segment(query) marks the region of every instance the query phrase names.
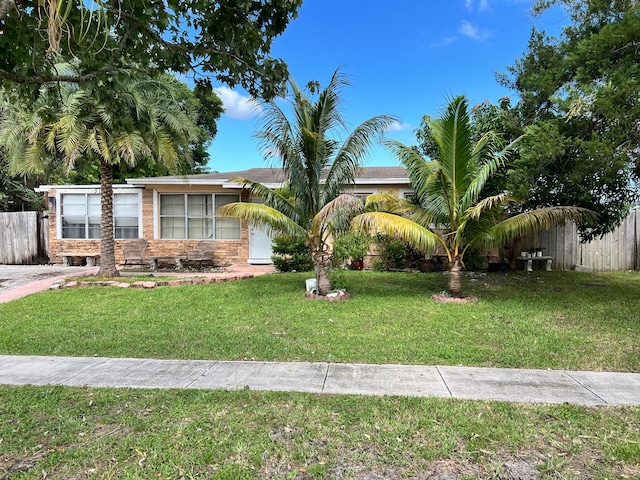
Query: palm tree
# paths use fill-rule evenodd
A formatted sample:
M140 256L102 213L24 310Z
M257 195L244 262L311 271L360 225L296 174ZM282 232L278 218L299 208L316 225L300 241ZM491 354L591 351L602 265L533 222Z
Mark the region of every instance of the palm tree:
M318 293L324 295L332 288L326 272L331 258L331 239L336 225L330 220L345 207L360 202L355 196L342 193L346 185L353 183L363 160L377 137L397 120L392 117L383 115L373 117L358 125L343 141L338 138L340 131L346 131L346 125L340 109L340 89L349 82L338 68L334 73L328 86L319 92L314 101L291 80L293 119L289 118L276 102L265 102L262 122L256 136L269 156L276 156L284 171L287 187L284 191L278 191L244 178L235 178L255 195L264 198L264 204L240 203L229 204L217 210L220 215L247 220L252 224L266 226L274 233L305 239L314 265Z
M461 296L461 271L464 267L464 255L471 246L493 247L526 233L570 220L580 223L588 223L594 221L594 214L590 210L567 206L543 208L514 215L510 214L510 208L519 201L506 192L484 197L482 191L487 181L504 163L517 141L504 148L499 147L495 135L491 132L486 133L476 143L471 140L472 131L466 98L459 96L449 102L440 118L431 120L430 124L438 154L438 160L427 160L412 148L395 141L386 142L407 170L415 193L413 201L386 202L386 211L375 211L361 214L354 218L353 227L359 230L394 235L427 253L433 252L440 246L448 257L450 275L448 290L454 296Z
M114 245L113 214L113 167L124 164L134 166L140 159L151 158L175 171L183 162L191 161L189 143L196 140L202 133L195 123L193 111L185 111L185 86L170 75L165 74L154 78L135 76L122 76L114 78L111 84L90 86L82 88L69 84L45 86L32 106L21 105L17 108L5 108L0 134L0 144L4 149L14 172L29 173L43 172L50 162L61 162L68 172L79 157L85 157L99 164L101 188L101 259L98 276L117 276Z

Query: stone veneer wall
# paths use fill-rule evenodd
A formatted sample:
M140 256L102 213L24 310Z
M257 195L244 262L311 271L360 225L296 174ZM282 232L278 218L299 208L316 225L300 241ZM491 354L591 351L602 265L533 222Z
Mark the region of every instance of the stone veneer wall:
M148 242L144 257L159 256L186 256L187 251L196 247L200 240L162 240L153 238L154 229L153 224L153 189L143 189L142 194L142 230L143 236ZM57 238L57 217L55 208L49 208L49 255L51 263L62 264L61 253L84 252L100 252L100 240L70 240ZM246 263L249 256L249 230L247 224L243 221L240 240L210 240L215 246L216 252L214 256L216 262L221 265L237 263ZM123 240L115 240L116 263L125 263L122 254L122 246ZM241 196L242 201L248 201L248 192L243 192ZM55 198L56 190L50 190L47 195Z

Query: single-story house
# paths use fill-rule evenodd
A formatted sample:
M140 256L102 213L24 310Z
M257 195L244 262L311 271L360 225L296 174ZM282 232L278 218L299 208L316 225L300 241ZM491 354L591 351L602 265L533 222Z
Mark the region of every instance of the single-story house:
M243 171L177 176L127 179L127 184L114 185L114 233L116 241L116 262L123 263L122 242L127 239L147 239L146 256L179 256L196 247L200 240L210 240L215 243L215 258L220 263L271 263L271 240L265 232L234 219L215 217L217 208L231 202L261 202L260 198L251 197L249 191L230 179L237 177L244 177L274 188L283 186L284 177L282 170L273 168L255 168ZM62 263L64 255L73 252L94 252L98 254L100 250L100 185L43 185L38 190L47 196L49 223L49 256L52 263ZM405 197L413 192L405 170L401 167L365 167L348 191L362 195L390 191Z

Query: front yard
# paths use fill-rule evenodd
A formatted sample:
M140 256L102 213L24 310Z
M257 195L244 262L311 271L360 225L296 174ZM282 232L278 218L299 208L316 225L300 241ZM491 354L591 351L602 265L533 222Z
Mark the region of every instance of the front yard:
M586 370L640 371L640 273L592 274L568 272L545 272L498 274L469 274L463 279L467 291L480 297L478 305L435 304L429 296L446 288L446 275L338 271L334 282L353 294L350 300L332 303L304 299L304 281L310 274L281 274L228 283L138 290L97 287L45 292L0 306L0 354L137 357L189 359L278 360L455 365Z
M152 390L45 387L0 387L0 479L131 478L212 479L398 479L405 478L451 480L488 479L515 480L640 478L640 407L586 407L566 405L532 405L425 398L338 396L294 393ZM481 298L477 305L437 304L429 296L446 288L445 275L338 272L336 282L353 294L349 301L331 303L303 299L305 274L274 275L232 283L137 290L98 287L51 291L0 305L0 354L280 360L428 364L639 371L640 274L632 273L598 275L567 272L539 272L464 276L467 290Z

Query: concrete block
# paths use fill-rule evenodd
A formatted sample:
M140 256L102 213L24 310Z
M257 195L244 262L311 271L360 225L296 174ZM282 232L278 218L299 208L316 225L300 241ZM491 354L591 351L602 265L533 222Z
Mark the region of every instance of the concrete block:
M286 363L264 362L219 362L189 387L194 388L216 388L233 390L247 388L254 390L287 391L295 391L317 393L321 393L326 373L327 363L316 363L296 362Z
M362 364L330 364L323 392L339 394L380 395L405 395L429 397L450 397L449 393L436 368L431 366L372 365Z
M575 266L574 264L574 270L577 272L593 272L593 268L591 267L580 265L576 264Z
M537 403L562 403L566 402L585 405L603 405L604 401L583 387L563 371L538 370L497 369L474 367L438 367L438 368L453 397L480 400L490 400Z
M129 359L110 359L67 380L66 385L79 386L89 386L100 387L104 386L142 388L184 388L196 380L216 362L212 361L153 360Z
M608 372L567 372L567 374L607 403L618 405L640 405L640 373Z
M0 356L0 384L23 385L54 385L63 384L71 378L83 372L106 362L108 359L100 358L53 357L41 356Z

